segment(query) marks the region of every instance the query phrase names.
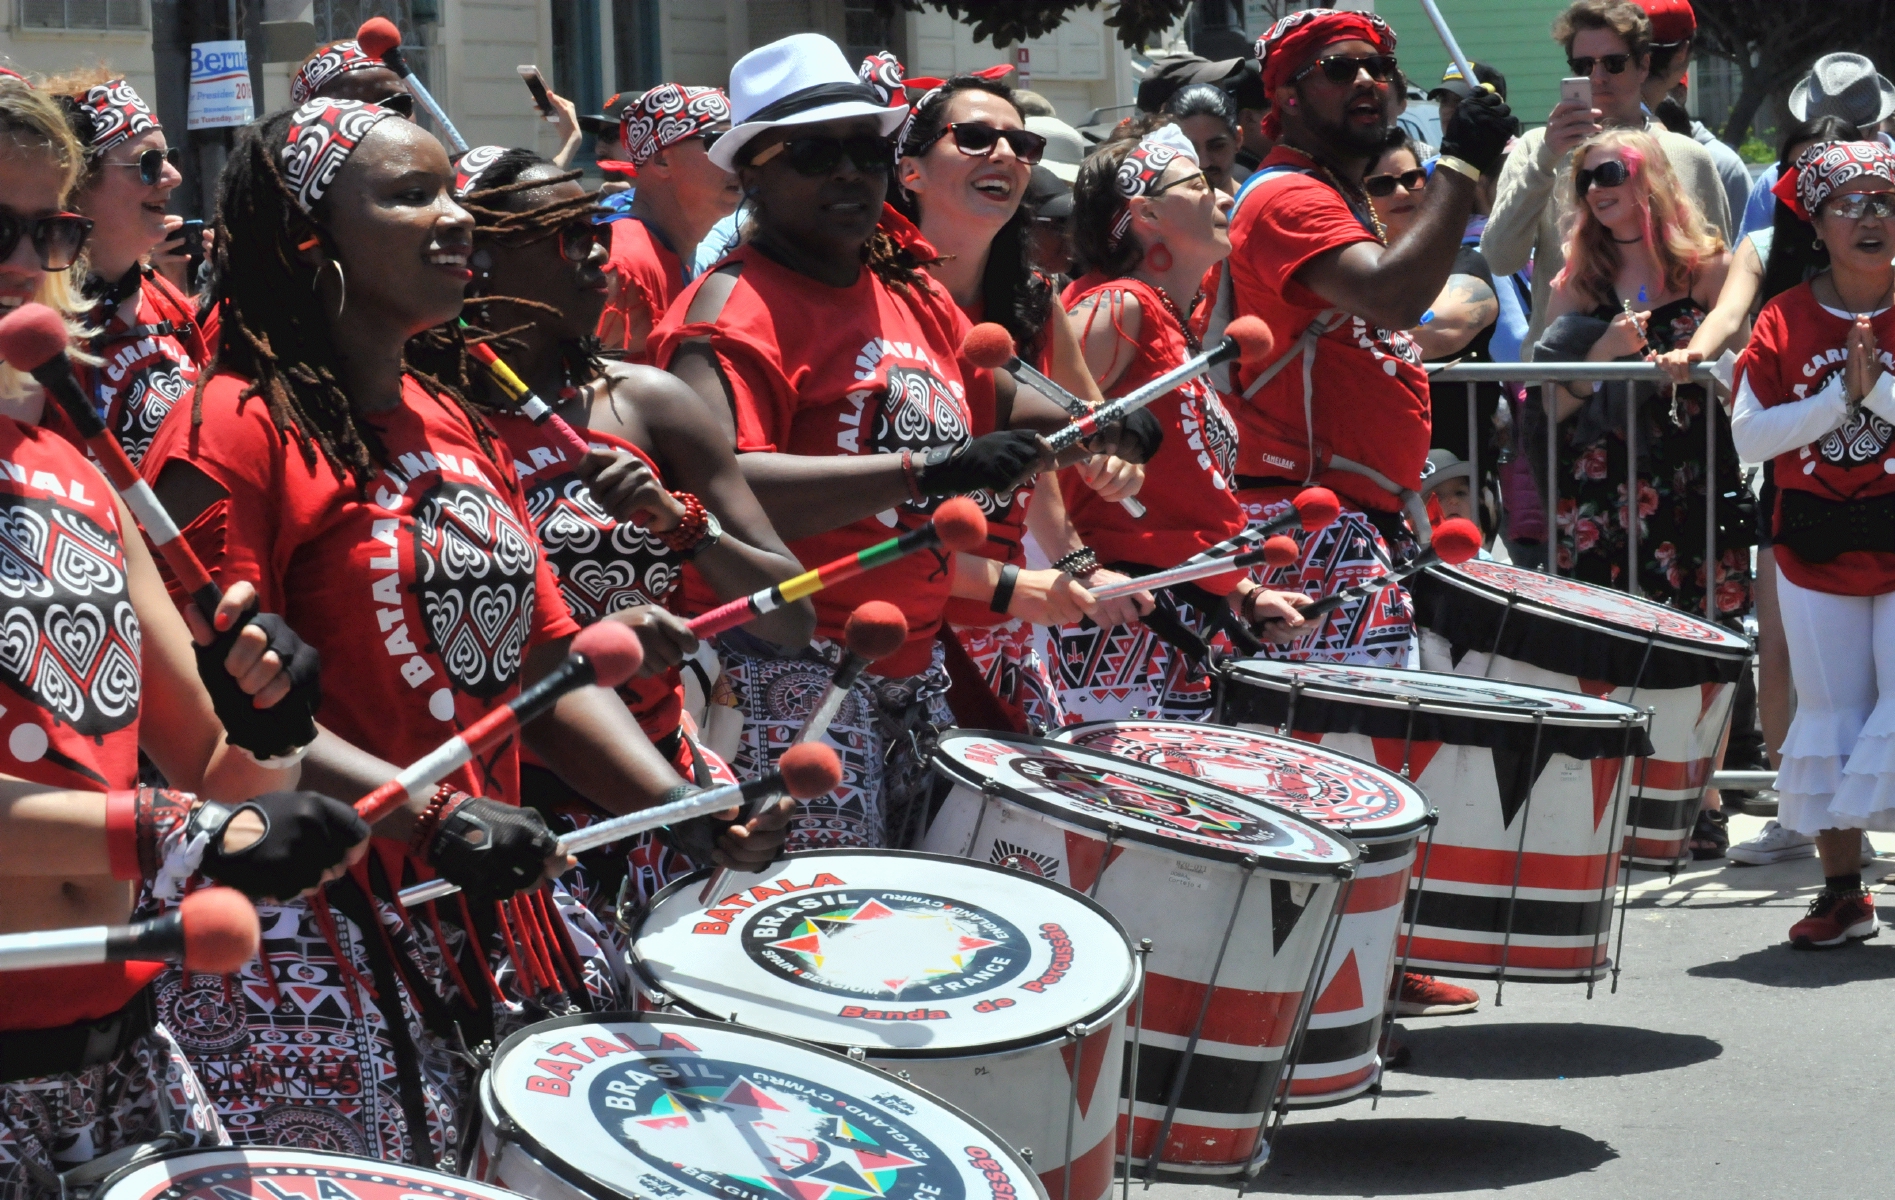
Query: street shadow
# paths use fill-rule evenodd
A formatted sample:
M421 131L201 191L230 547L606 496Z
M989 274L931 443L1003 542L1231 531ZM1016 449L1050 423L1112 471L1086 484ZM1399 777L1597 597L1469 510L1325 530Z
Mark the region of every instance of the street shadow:
M1458 1079L1501 1080L1540 1080L1622 1076L1682 1068L1720 1056L1722 1044L1704 1036L1629 1027L1580 1023L1536 1023L1472 1024L1421 1029L1403 1028L1411 1057L1403 1072L1409 1075Z
M1271 1160L1252 1192L1310 1196L1387 1196L1485 1190L1535 1183L1592 1171L1619 1155L1607 1143L1566 1128L1506 1121L1458 1118L1340 1119L1302 1124L1293 1115L1281 1132Z
M1764 986L1807 989L1895 979L1895 944L1857 944L1826 951L1800 951L1782 943L1743 953L1731 959L1702 964L1687 969L1687 974L1697 978L1732 979Z

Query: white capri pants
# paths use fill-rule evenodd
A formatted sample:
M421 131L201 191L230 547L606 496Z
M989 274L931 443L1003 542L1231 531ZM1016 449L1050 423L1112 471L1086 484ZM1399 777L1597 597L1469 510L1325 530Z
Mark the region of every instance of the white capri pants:
M1779 823L1804 835L1843 827L1895 832L1895 593L1869 597L1830 594L1800 587L1779 570L1777 592L1789 648L1798 708L1782 748Z

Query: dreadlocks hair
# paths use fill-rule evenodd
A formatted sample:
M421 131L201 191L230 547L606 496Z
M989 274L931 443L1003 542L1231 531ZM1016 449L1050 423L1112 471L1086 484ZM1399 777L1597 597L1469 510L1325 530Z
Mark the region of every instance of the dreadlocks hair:
M250 380L239 399L263 398L275 427L296 443L306 464L314 466L318 452L340 479L347 473L365 493L368 480L388 459L375 427L361 419L341 380L338 357L315 286L320 269L304 262L299 251L314 239L334 258L334 239L317 217L304 213L279 170L274 150L285 143L293 112L284 109L247 130L232 153L222 176L214 222L215 289L210 300L221 316L221 338L213 363L202 372L193 392L192 422L201 425L203 392L217 371L228 371ZM449 332L459 353L437 355L433 374L404 361L405 368L436 401L461 413L468 421L484 454L497 466L504 466L491 430L468 404L466 355L457 330Z
M1029 257L1033 214L1023 202L993 238L980 284L984 319L1003 325L1024 354L1038 350L1053 300L1053 290L1047 278L1032 267ZM925 96L908 123L898 154L903 157L921 157L945 130L948 107L956 94L969 90L982 90L1007 102L1024 121L1024 115L1009 84L966 74L955 76ZM920 204L896 182L890 200L897 211L919 224Z

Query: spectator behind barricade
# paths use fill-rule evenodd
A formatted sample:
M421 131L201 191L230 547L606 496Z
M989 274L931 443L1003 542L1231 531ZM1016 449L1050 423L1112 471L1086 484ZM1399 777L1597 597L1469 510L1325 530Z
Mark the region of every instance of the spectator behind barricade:
M1237 124L1241 141L1232 169L1233 178L1241 184L1275 145L1275 139L1263 132L1264 119L1270 108L1269 99L1262 86L1259 63L1253 58L1246 60L1242 72L1224 86L1230 93L1237 110Z
M1213 187L1228 195L1234 194L1235 186L1232 171L1239 144L1235 105L1228 93L1215 85L1194 84L1181 89L1168 100L1163 111L1174 120L1196 149L1201 169Z
M1140 112L1154 115L1164 111L1165 105L1177 92L1193 84L1204 83L1225 87L1242 77L1246 70L1247 58L1233 58L1214 62L1194 54L1173 54L1154 57L1151 66L1142 77L1135 94L1136 106Z
M1796 121L1808 121L1831 115L1861 130L1863 138L1875 138L1879 126L1895 117L1895 85L1876 71L1874 63L1858 53L1833 53L1817 59L1808 75L1794 86L1785 106ZM1773 163L1757 177L1741 224L1742 233L1771 228L1778 206L1778 198L1771 192L1781 173L1781 164Z
M1429 519L1438 525L1443 520L1455 518L1480 522L1480 507L1477 503L1472 485L1473 465L1460 459L1452 450L1437 448L1430 452L1424 472L1420 492L1429 505ZM1484 548L1476 553L1481 559L1492 559Z
M1644 113L1641 90L1649 72L1651 25L1643 10L1629 0L1575 0L1553 24L1553 38L1563 46L1572 75L1590 77L1592 105L1562 100L1551 112L1546 126L1529 131L1514 146L1500 175L1496 198L1480 248L1496 274L1512 274L1533 261L1533 300L1527 337L1530 344L1545 326L1550 286L1563 267L1563 241L1571 191L1555 186L1568 171L1572 149L1604 128L1646 130L1655 135L1685 198L1694 203L1716 233L1728 240L1732 224L1724 189L1708 152L1690 138L1672 133Z
M1466 82L1457 63L1449 63L1445 69L1440 83L1428 93L1428 98L1438 105L1440 125L1445 129L1462 100L1473 93L1475 87ZM1503 74L1488 64L1473 60L1470 64L1475 74L1476 84L1485 86L1503 100L1507 99L1507 84Z
M1058 118L1057 108L1042 94L1025 88L1014 88L1013 95L1024 118Z
M1032 224L1029 231L1028 257L1031 267L1052 277L1056 290L1063 289L1077 273L1070 233L1070 222L1073 212L1073 188L1047 167L1043 159L1032 171L1025 199L1025 207L1032 213Z
M1633 0L1646 13L1651 25L1649 73L1640 93L1646 107L1672 131L1690 137L1708 151L1723 186L1732 220L1736 221L1746 211L1752 187L1748 167L1734 149L1714 136L1702 123L1690 117L1685 106L1688 84L1688 72L1694 48L1697 23L1689 0ZM1659 111L1665 104L1676 105L1675 115L1682 118L1681 126Z

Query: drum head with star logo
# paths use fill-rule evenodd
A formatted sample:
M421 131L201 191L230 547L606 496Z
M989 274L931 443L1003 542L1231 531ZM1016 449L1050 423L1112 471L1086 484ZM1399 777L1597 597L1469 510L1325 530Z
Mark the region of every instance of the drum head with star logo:
M144 1160L112 1177L93 1194L100 1200L516 1200L513 1193L498 1187L418 1167L346 1155L272 1147L245 1147L180 1151Z
M1000 796L1060 820L1113 836L1157 845L1188 856L1238 861L1255 856L1276 869L1329 875L1358 860L1353 844L1297 813L1192 778L1099 751L1049 740L983 731L949 730L940 737L933 761L934 769L975 790Z
M508 1037L496 1054L489 1078L491 1101L517 1131L512 1137L541 1163L593 1195L738 1200L1029 1200L1046 1196L1034 1174L995 1134L962 1112L874 1067L785 1038L688 1017L622 1015L568 1017L535 1025Z
M693 1011L821 1044L864 1047L878 1055L957 1055L1043 1041L1120 1004L1135 980L1130 942L1117 921L1100 905L1074 892L1023 873L934 854L887 851L828 850L794 854L760 874L733 878L724 896L699 904L704 872L679 880L657 897L635 936L634 963L649 982Z

